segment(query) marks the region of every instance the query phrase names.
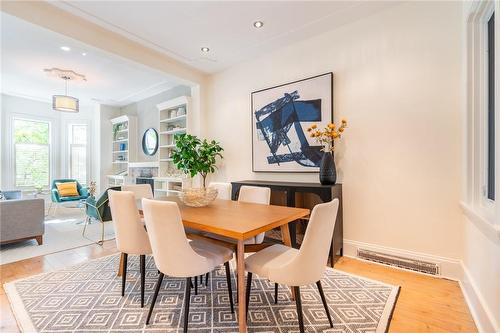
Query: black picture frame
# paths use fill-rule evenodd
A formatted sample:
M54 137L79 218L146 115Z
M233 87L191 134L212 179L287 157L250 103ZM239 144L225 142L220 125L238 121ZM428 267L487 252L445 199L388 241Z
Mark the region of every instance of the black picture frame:
M325 76L329 76L329 83L330 103L328 103L331 112L327 112L330 117L329 122L334 122L334 100L333 91L334 85L333 79L334 77L333 72L328 72L313 76L298 80L293 81L270 87L258 90L252 92L250 96L251 102L251 124L252 146L252 172L259 173L319 173L319 167L315 167L310 170L291 171L287 170L260 170L256 169L255 164L255 137L256 125L254 115L254 96L259 93L282 87L299 83L310 80L321 78Z

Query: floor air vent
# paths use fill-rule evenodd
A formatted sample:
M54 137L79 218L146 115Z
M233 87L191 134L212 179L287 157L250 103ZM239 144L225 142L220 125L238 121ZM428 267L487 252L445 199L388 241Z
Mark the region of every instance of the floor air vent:
M363 249L357 249L357 255L358 257L366 260L376 262L410 270L416 271L433 275L439 275L439 264L433 263L397 256Z

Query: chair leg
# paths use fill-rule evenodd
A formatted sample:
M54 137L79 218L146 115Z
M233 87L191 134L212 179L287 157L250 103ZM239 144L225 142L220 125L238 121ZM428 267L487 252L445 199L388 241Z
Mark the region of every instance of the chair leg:
M82 236L85 236L85 232L90 218L87 216L86 215L84 226L82 233Z
M188 326L189 312L190 299L191 289L189 286L191 282L191 278L187 278L186 282L185 295L185 300L184 311L185 309L184 316L184 325L183 332L186 333L187 333Z
M195 295L199 294L198 293L198 276L196 276L195 279L195 288L194 286L195 290Z
M323 306L324 304L325 311L327 315L330 325L331 328L333 328L333 324L328 306L326 300L321 283L322 282L318 280L316 283L318 290L322 300Z
M248 272L247 277L246 295L246 315L248 316L249 305L250 299L250 295L252 279L252 273L250 272Z
M277 304L278 304L278 283L275 283L275 288L274 303Z
M234 308L232 292L231 277L229 262L226 262L224 265L225 267L227 284L228 288L229 299L230 303L231 313L234 313Z
M105 231L104 227L104 223L105 222L101 221L101 238L100 242L97 243L102 246L104 242L104 231Z
M293 289L294 289L296 304L298 318L299 324L300 333L304 333L305 331L304 327L303 316L301 300L300 291L300 287L296 286L294 286Z
M157 297L164 277L164 273L160 273L155 290L155 292L151 303L149 312L147 317L146 324L147 325L148 325L152 314Z
M122 282L122 296L124 296L126 280L127 269L127 265L128 255L127 253L123 253L123 265Z
M205 285L208 286L209 272L207 272L205 276Z
M203 274L199 276L200 282L200 286L204 285L203 284Z
M140 255L140 264L141 282L141 308L144 307L144 298L145 280L145 255Z

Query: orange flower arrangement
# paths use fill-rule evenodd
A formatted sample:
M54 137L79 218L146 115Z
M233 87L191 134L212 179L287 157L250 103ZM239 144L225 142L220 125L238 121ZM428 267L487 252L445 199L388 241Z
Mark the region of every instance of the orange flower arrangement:
M310 133L310 137L314 138L317 142L323 146L322 151L329 152L334 151L334 141L341 138L341 136L347 126L347 121L343 118L339 127L337 127L334 123L330 123L322 130L318 129L316 124L314 124L306 130Z

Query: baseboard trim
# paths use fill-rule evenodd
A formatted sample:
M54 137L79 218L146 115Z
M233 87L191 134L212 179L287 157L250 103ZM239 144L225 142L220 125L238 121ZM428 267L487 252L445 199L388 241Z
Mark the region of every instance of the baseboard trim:
M345 255L349 257L357 258L357 249L361 248L384 253L406 257L414 259L436 263L440 265L440 275L436 275L436 277L446 278L457 281L461 281L463 277L463 272L461 260L443 257L417 252L405 250L357 241L344 239L344 246L343 250Z
M462 268L464 273L464 277L459 283L461 289L477 328L479 333L500 332L500 327L495 322L495 318L477 287L475 282L466 266L462 262Z
M421 260L438 263L441 268L441 274L436 276L423 273L415 272L414 273L422 274L439 278L444 278L457 281L462 291L464 298L478 330L481 333L500 332L500 329L496 323L495 318L484 299L480 293L478 287L467 268L461 260L437 256L411 251L351 240L344 239L344 256L366 261L357 257L357 249L361 248ZM395 267L393 268L409 271L405 269Z

